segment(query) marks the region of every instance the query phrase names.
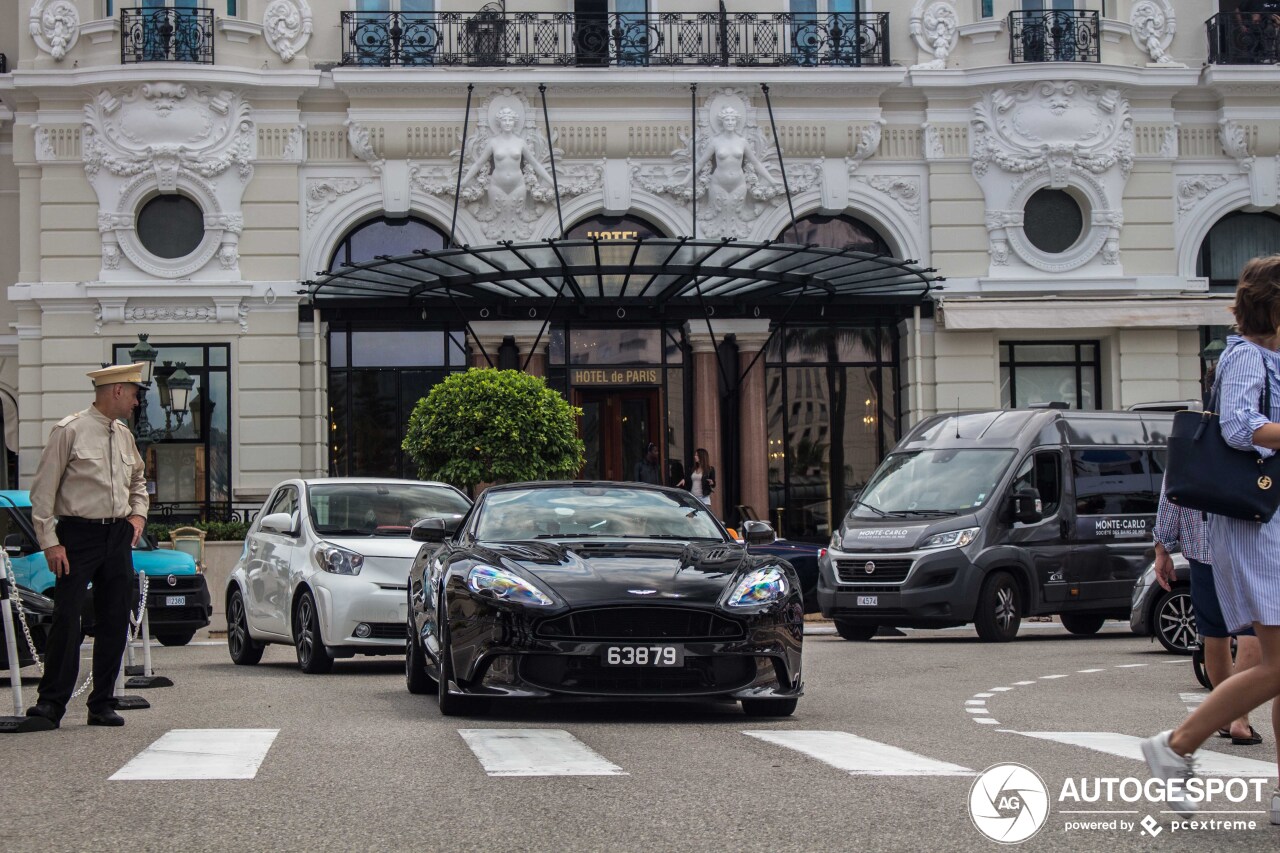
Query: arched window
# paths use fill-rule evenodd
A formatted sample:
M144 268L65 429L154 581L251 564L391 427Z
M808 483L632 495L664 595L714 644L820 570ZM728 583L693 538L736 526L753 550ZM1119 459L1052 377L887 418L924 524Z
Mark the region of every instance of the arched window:
M410 254L418 249L435 250L445 248L446 234L431 223L418 218L392 219L377 217L363 222L351 230L337 246L328 268L332 273L344 264L355 264L371 260L380 255L396 257Z
M1196 275L1208 277L1211 290L1233 291L1245 263L1253 257L1269 255L1280 249L1280 217L1270 213L1249 213L1238 211L1227 214L1212 227L1201 245Z
M565 235L567 239L590 239L595 236L602 241L621 239L634 239L638 237L650 238L667 236L661 229L641 217L629 213L619 216L596 215L580 221L568 229Z
M893 254L887 242L872 226L850 215L842 214L833 216L816 214L799 218L793 230L788 224L777 237L787 243L813 244L831 248L849 249L888 256Z

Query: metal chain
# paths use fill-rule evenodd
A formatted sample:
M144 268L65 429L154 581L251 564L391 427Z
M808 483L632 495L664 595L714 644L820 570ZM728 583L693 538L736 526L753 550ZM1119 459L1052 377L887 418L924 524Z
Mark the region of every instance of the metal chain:
M42 676L44 672L44 664L36 648L21 602L21 593L17 584L13 581L12 565L6 554L4 558L9 567L10 586L12 599L17 605L13 608L17 613L29 651ZM131 608L129 615L128 643L132 643L137 637L136 629L141 623L149 587L149 577L143 572L138 574L140 581L140 596L138 614L136 618ZM70 698L74 699L84 692L92 684L92 671L86 678L83 684L71 694Z

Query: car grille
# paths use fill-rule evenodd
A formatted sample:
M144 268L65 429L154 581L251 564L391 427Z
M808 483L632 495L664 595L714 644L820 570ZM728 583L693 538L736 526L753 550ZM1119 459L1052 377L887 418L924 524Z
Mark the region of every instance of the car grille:
M838 580L842 583L865 583L869 582L900 583L905 580L914 561L910 559L896 559L847 558L834 561ZM874 570L868 574L866 567L873 564Z
M732 639L744 636L743 628L739 623L709 611L684 608L633 606L629 607L601 608L578 611L542 622L537 628L537 636L544 638L567 638L600 640L661 641L707 639Z
M369 623L371 630L370 639L386 639L405 640L407 636L407 623L403 622L388 623L380 622Z
M750 684L756 676L756 658L742 656L726 657L686 657L684 666L677 668L627 668L603 665L599 657L576 655L527 655L520 659L520 674L525 681L548 690L598 694L696 694L740 689Z
M207 624L208 614L203 607L158 607L153 611L149 611L148 616L151 626L164 624L184 623L193 622ZM152 607L157 607L153 602Z
M166 574L148 576L148 589L150 594L163 594L167 595L199 593L206 588L205 579L200 575L175 575L175 585L169 586ZM135 589L137 584L135 580Z

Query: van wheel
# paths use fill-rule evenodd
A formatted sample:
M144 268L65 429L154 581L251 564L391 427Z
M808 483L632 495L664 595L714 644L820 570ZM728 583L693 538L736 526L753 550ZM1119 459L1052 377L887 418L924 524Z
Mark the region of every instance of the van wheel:
M1105 621L1105 616L1084 614L1060 614L1060 619L1063 626L1068 632L1077 635L1089 635L1096 634L1101 628Z
M1012 576L1007 572L999 571L990 574L984 581L979 596L974 622L977 633L982 640L989 642L1007 642L1016 638L1022 616L1019 589Z
M870 641L879 627L874 624L856 623L845 620L835 619L834 624L838 635L845 640L852 641Z

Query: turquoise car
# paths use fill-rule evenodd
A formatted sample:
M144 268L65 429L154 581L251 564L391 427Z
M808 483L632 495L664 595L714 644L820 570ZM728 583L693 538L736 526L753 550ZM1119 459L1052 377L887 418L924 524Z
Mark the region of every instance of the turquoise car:
M212 608L205 576L198 572L194 558L186 553L159 548L145 535L134 548L133 560L135 571L146 574L149 584L147 608L152 636L164 645L177 646L188 644L197 630L209 624ZM27 589L52 598L55 579L36 540L32 523L29 492L0 490L0 532L5 552L9 555L17 584Z

